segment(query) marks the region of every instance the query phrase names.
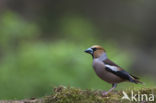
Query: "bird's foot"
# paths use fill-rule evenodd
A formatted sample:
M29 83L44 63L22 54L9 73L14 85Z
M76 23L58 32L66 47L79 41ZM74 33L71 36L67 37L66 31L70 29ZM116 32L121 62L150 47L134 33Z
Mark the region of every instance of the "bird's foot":
M109 92L103 91L102 90L101 94L104 98L105 97L107 96Z

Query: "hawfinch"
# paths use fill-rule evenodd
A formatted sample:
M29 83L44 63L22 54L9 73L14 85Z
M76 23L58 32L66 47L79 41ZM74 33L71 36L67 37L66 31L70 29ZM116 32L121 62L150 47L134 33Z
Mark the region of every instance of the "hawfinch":
M128 81L134 83L143 83L138 80L139 78L135 76L130 74L121 68L121 67L114 63L110 60L108 58L106 54L106 51L101 46L95 45L91 47L84 51L87 53L91 54L93 58L93 62L92 67L93 65L94 70L99 77L103 80L107 82L112 84L112 88L108 91L106 92L102 92L103 97L104 96L108 94L110 92L117 87L117 83L124 82L124 81Z

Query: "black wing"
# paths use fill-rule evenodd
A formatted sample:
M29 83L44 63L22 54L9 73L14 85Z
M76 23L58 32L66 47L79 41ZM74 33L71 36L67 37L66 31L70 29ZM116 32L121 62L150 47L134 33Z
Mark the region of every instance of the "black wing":
M105 69L110 72L118 76L123 79L128 80L131 82L132 82L136 83L135 79L140 79L137 77L132 75L125 71L119 66L110 60L108 59L107 59L103 61L105 63L103 64L110 65L110 66L106 66L106 68ZM112 69L111 66L113 66L118 68L118 70L114 71L113 67Z
M128 80L131 82L134 82L135 84L135 81L129 73L123 70L119 71L114 71L108 67L105 68L105 69L110 72L118 76L123 79Z

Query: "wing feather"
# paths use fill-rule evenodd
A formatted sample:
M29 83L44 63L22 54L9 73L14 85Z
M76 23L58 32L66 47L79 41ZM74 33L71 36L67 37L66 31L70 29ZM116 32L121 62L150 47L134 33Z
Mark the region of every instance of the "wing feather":
M110 59L105 59L107 60L103 61L106 67L105 69L110 72L118 76L123 79L128 80L131 82L132 82L136 83L135 79L139 79L139 78L130 74L124 70L116 64L109 60Z

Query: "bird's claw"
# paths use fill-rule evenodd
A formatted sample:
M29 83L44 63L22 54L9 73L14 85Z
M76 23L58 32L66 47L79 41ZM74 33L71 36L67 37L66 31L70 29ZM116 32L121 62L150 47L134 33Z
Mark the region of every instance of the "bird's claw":
M107 96L108 94L108 92L102 91L101 94L103 97Z

